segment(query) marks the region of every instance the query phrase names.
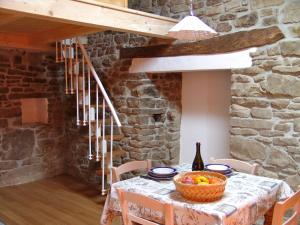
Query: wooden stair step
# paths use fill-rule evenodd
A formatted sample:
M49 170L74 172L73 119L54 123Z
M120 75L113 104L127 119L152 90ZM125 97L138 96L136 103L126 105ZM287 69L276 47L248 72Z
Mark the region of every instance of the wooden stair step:
M124 150L120 149L116 150L114 150L113 153L113 157L117 157L124 156L126 153ZM107 162L104 164L107 166L110 159L110 151L107 152L107 158L106 156ZM102 156L100 152L99 155L99 160L101 161ZM94 154L93 156L93 160L96 160L96 156ZM106 169L108 169L107 167Z
M125 136L120 134L118 135L113 135L113 141L119 141ZM105 135L105 138L107 142L110 141L111 135ZM86 135L84 136L83 137L83 138L88 140L89 138L90 137ZM95 141L96 140L96 136L92 136L92 141ZM99 137L99 142L102 138L103 137Z
M99 109L100 108L103 108L103 105L102 104L98 104ZM96 104L91 104L91 108L92 107L96 108ZM79 104L79 107L83 107L83 104ZM108 108L107 104L106 103L105 108ZM87 107L88 107L88 104L84 105Z
M109 125L109 128L111 124L110 123L110 119L107 118L105 121L105 126L108 127ZM89 122L87 120L86 126L83 126L83 122L81 119L80 124L80 126L87 127L88 127ZM102 129L102 125L103 119L98 119L98 123L100 127L101 126ZM94 128L96 125L96 120L92 120L91 123L91 124ZM117 127L119 128L115 122L113 123L113 127Z

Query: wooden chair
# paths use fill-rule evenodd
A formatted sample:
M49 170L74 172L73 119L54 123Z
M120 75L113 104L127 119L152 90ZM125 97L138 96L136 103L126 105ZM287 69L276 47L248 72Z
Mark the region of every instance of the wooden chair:
M274 209L273 214L272 225L296 225L299 223L300 219L300 190L298 190L294 195L287 199L283 201L279 202L276 203ZM283 221L285 214L289 209L293 209L294 211L292 215L284 222Z
M234 159L216 159L212 157L209 160L210 163L215 163L226 164L230 166L234 169L238 171L247 173L251 174L255 174L257 170L258 166L256 163L252 164L242 161Z
M162 212L162 215L164 215L164 224L167 225L174 225L174 215L173 208L171 204L163 203L155 199L150 198L139 194L125 191L121 189L117 189L118 194L121 208L123 220L124 225L132 225L136 223L144 225L158 225L160 224L145 219L141 217L139 217L130 213L128 206L128 202L130 202L149 209L154 210L152 211Z
M146 169L148 170L150 169L152 164L151 160L147 160L143 161L136 161L128 162L118 167L113 167L112 170L112 179L113 183L120 181L120 178L122 174L136 170L142 169Z

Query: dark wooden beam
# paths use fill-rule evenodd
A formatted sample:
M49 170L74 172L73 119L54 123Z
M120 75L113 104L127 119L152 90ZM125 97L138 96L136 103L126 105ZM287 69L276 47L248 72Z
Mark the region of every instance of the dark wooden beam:
M218 54L232 52L252 47L257 47L265 45L274 43L283 38L285 36L277 26L273 26L268 28L237 32L201 41L172 45L161 45L144 47L124 48L120 49L120 58L142 58L176 56L190 55L211 54Z

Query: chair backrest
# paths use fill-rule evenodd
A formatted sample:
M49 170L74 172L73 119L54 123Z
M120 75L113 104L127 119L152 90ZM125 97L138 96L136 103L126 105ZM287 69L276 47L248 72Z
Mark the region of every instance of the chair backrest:
M143 161L134 161L128 162L119 166L120 167L113 167L112 170L112 179L113 183L120 181L120 177L122 174L136 170L143 169L147 169L147 170L151 169L151 164L152 166L151 160L147 160Z
M143 207L150 209L154 211L161 212L164 217L165 225L174 225L174 214L172 205L167 203L163 203L159 201L136 193L130 192L125 191L121 189L117 189L118 194L121 208L123 220L124 225L133 225L132 221L133 222L144 225L159 225L159 224L134 215L129 211L128 204L130 202Z
M273 214L272 225L296 225L299 223L300 217L300 190L298 190L294 195L287 199L283 201L279 202L276 203L274 209ZM293 213L284 223L283 221L285 214L289 209L293 209Z
M217 163L226 164L230 166L235 170L242 172L248 173L250 174L254 174L257 172L258 164L254 163L255 164L252 164L242 161L234 159L216 159L212 157L212 158L209 159L210 164L211 163Z

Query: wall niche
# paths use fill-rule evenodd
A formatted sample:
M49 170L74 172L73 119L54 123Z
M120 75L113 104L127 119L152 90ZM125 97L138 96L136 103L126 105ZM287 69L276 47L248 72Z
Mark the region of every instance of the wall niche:
M22 124L34 123L38 123L47 124L48 122L48 99L46 98L29 98L25 99L21 99L22 120Z

